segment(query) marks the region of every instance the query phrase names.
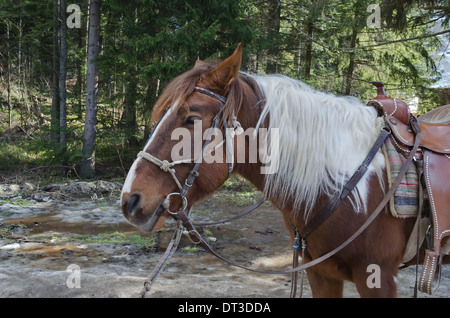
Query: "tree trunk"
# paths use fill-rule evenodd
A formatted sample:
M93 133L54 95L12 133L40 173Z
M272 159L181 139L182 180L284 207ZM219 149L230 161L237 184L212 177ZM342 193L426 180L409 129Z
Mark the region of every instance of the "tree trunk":
M304 77L305 79L309 79L311 74L312 56L312 39L311 41L313 34L313 24L312 17L309 18L307 25L307 31L308 37L306 40L306 44L304 60Z
M53 0L53 46L52 73L52 94L51 117L50 140L55 143L59 143L59 89L58 74L59 66L58 51L59 53L58 36L59 31L58 22L58 0Z
M86 108L82 155L82 159L80 165L80 175L84 178L93 178L95 174L95 146L97 115L97 95L98 73L98 66L97 59L99 55L100 25L100 0L90 0L89 25L88 56L88 61L86 83L86 91L87 95L86 100Z
M80 57L77 58L76 63L76 82L75 87L76 105L76 111L78 119L82 120L82 63L83 59L81 55ZM78 49L82 49L84 44L83 41L82 28L79 28L77 33L78 39Z
M77 29L78 44L78 48L81 55L77 58L76 65L76 75L77 79L76 83L75 88L76 93L75 93L77 101L76 104L77 104L76 108L77 118L81 120L82 119L83 105L83 88L85 75L83 71L86 64L86 45L87 41L86 37L87 33L87 24L82 23L80 28Z
M351 85L355 62L355 53L354 51L350 53L350 58L349 65L347 71L346 79L345 92L346 95L350 95L351 91ZM350 47L355 49L358 30L354 26L352 33L351 43Z
M268 27L268 37L272 42L268 50L268 58L266 68L266 73L271 74L277 73L278 62L277 64L279 53L279 43L278 43L280 27L280 20L281 4L279 0L271 0L269 4L268 19L267 23Z
M60 0L61 31L60 50L60 64L59 81L60 115L60 145L64 152L67 146L66 135L67 128L66 117L66 77L67 73L66 69L67 57L67 40L66 7L66 0Z
M9 128L11 128L12 116L11 95L11 83L10 85L11 79L11 67L10 46L10 22L8 21L6 22L7 30L7 94L8 114L8 122Z
M137 128L136 113L136 101L137 87L136 76L130 75L125 88L125 98L124 102L125 106L125 133L126 141L128 145L133 145L137 144L137 140L135 134ZM135 72L130 72L133 74Z
M294 68L297 78L300 74L301 56L301 51L302 47L301 43L302 43L299 37L298 36L295 40L294 49Z

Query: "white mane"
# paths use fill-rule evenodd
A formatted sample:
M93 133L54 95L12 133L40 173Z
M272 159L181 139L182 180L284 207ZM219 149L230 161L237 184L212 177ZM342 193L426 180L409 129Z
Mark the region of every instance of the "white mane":
M330 196L340 192L345 184L362 162L380 132L380 126L374 109L364 106L358 99L351 97L340 97L313 89L304 83L284 76L274 75L270 76L252 76L257 82L265 97L265 106L258 123L259 127L265 118L269 115L269 128L278 128L280 137L279 148L279 162L277 174L266 175L265 193L267 197L275 195L284 202L289 198L294 198L294 209L298 211L302 202L306 208L305 218L314 206L318 196L325 193ZM368 193L368 176L374 172L382 180L382 172L385 164L383 155L379 152L369 167L369 171L359 183L352 203L356 211L365 210L366 200Z

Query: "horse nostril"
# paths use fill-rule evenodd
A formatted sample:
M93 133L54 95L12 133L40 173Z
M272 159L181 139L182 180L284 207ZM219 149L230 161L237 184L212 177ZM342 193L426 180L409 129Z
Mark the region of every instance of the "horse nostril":
M139 203L140 199L140 196L136 194L132 194L130 197L130 198L127 205L128 212L130 216L133 216L136 211L137 211L137 207Z

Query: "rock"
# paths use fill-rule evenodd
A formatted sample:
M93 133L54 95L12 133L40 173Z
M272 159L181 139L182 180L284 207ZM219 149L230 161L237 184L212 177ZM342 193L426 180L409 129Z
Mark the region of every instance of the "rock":
M90 182L75 182L69 184L69 191L75 193L80 192L84 194L88 194L96 191L96 187L94 183Z
M88 199L95 200L106 196L119 195L123 185L117 182L112 182L99 180L97 181L73 181L63 184L51 184L37 187L31 183L27 182L21 185L17 184L0 184L0 197L12 198L20 195L20 198L35 200L37 202L47 202L53 200L62 198L68 200Z
M158 238L158 247L163 250L166 250L168 246L168 245L172 238L174 234L173 232L160 232Z
M50 184L50 185L43 186L41 189L42 191L49 192L59 191L61 189L61 185Z
M1 247L0 248L2 250L12 250L19 249L21 247L19 243L11 243L13 244L8 244Z
M105 193L109 193L117 189L117 185L116 183L108 182L100 180L98 181L97 182L97 186L98 190Z
M72 182L65 186L61 191L67 192L71 194L83 195L87 195L92 198L92 196L97 195L97 197L100 195L106 195L115 191L121 189L121 185L117 183L104 181L99 181L87 182L83 181L77 182Z
M28 183L24 183L20 188L22 192L27 192L34 191L35 189L34 185L31 185L33 184L26 182Z
M168 231L162 231L158 233L158 239L157 244L158 248L162 250L166 250L175 233L174 231L170 230ZM179 249L188 246L193 246L193 244L191 240L188 235L182 235L179 242L178 247Z
M9 194L16 194L20 192L20 186L17 184L11 184L13 185L9 185Z
M127 254L123 254L121 255L114 255L110 257L103 260L106 263L124 263L128 264L136 262L134 261L136 260L129 255Z

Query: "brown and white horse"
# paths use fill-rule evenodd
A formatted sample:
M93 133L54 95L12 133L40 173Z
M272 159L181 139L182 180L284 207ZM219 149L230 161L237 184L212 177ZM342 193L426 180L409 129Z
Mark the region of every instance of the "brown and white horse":
M302 82L282 76L256 76L240 73L241 57L241 44L231 56L216 66L200 61L190 70L174 79L164 91L155 106L152 121L160 120L143 151L167 164L174 161L172 150L180 141L172 136L174 131L181 128L193 137L196 130L206 131L223 106L222 122L239 122L244 131L257 128L277 129L279 139L269 141L277 146L276 169L264 174L262 168L267 150L259 149L255 161L247 151L243 160L237 160L238 150L247 149L257 136L256 129L244 139L233 138L233 171L247 179L257 188L281 211L288 230L293 234L292 226L302 230L306 221L327 204L331 196L339 192L364 159L380 131L380 123L375 110L350 97L339 97L332 94L317 91ZM365 231L349 245L331 258L307 270L307 274L314 297L343 297L343 281L352 281L362 297L395 297L397 293L394 278L402 261L408 239L412 231L415 219L400 219L392 217L387 204L385 209ZM308 238L305 261L313 260L334 249L357 231L382 199L387 187L384 157L380 151L370 165L368 171L348 198L327 221L315 230ZM175 181L187 179L194 165L188 160L176 166L173 177L162 167L140 156L131 167L123 187L121 203L124 216L131 223L149 230L160 229L169 215L166 210L159 218L154 216L168 194L179 191L180 184ZM215 192L227 180L229 169L228 160L201 162L198 175L186 195L188 208ZM379 265L381 288L367 286L368 267L372 264ZM197 91L194 87L201 87L227 98L224 105L217 99ZM192 143L188 152L194 157L198 155L198 148ZM178 201L170 203L170 210L174 211Z

